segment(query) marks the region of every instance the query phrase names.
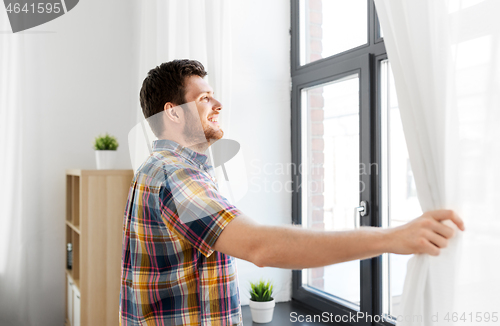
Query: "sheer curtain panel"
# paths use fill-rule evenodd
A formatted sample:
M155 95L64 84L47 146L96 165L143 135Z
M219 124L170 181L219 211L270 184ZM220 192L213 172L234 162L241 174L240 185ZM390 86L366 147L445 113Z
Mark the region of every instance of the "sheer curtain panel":
M28 223L27 211L29 210L26 198L26 189L23 185L24 180L22 166L26 158L23 142L23 115L26 114L22 104L23 61L25 36L21 33L15 35L3 32L0 36L0 163L0 297L0 325L16 326L21 325L29 325L30 320L34 313L29 285L36 275L28 275L29 268L36 268L34 264L30 264L29 256L29 248L35 245L35 239L26 236L36 227L36 222L32 224ZM0 14L0 27L1 31L9 31L10 27L6 12Z
M500 142L500 91L500 19L500 0L375 0L389 60L393 69L403 126L420 202L424 211L443 208L456 210L465 221L466 232L458 231L447 248L442 250L440 256L416 255L409 261L400 311L396 311L399 325L481 325L498 323L500 318L500 275L498 271L500 266L500 220L497 207L500 197Z

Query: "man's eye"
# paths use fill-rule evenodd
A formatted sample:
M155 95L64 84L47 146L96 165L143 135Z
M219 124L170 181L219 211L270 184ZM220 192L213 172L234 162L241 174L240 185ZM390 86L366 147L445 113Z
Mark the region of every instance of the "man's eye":
M208 98L209 97L205 96L201 99L204 101L207 100L208 102Z

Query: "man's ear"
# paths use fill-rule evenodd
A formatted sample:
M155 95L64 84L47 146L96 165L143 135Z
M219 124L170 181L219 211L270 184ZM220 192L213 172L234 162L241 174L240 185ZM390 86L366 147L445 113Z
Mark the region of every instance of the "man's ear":
M181 108L180 106L176 106L172 103L171 102L167 102L164 106L164 112L167 118L173 122L175 122L179 123L180 121L180 112Z

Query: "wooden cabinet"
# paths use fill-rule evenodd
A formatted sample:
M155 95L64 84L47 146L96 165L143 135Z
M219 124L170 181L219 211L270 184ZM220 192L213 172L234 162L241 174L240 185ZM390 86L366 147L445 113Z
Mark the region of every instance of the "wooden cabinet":
M123 218L129 189L133 176L133 170L81 170L74 169L66 171L66 246L69 242L72 246L72 265L70 269L66 263L66 325L70 326L119 325L119 304ZM68 261L67 250L66 255Z

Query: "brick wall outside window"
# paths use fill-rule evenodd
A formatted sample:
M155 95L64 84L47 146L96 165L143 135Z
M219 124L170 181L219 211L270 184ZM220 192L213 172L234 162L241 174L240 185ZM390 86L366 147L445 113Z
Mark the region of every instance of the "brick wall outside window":
M310 220L308 221L311 228L321 230L325 229L324 216L324 143L323 137L324 133L324 106L323 87L308 90L309 127L310 132L309 136L311 141L310 145L309 162L309 184L308 186L310 198ZM307 39L308 57L306 62L311 62L322 58L322 23L323 19L322 8L322 0L309 0L308 2ZM309 275L309 285L320 289L324 289L324 267L311 269Z

